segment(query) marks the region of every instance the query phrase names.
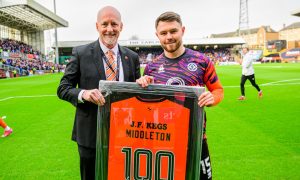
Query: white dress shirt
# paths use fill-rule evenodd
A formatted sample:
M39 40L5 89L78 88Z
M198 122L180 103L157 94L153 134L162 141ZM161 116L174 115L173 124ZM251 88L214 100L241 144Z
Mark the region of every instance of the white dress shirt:
M102 50L104 54L106 54L108 50L112 50L114 53L114 58L116 65L117 63L117 59L118 55L120 57L118 75L119 76L118 79L121 83L122 82L124 81L124 76L122 63L120 53L119 55L119 51L118 44L117 44L111 49L108 48L99 40L101 50ZM78 96L78 101L79 103L83 103L83 101L82 96L85 90L81 90ZM102 60L104 65L104 69L106 69L107 65L104 58L106 57L103 57Z

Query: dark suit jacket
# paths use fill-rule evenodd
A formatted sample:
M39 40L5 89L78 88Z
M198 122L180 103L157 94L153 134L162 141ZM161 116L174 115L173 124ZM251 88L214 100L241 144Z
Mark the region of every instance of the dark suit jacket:
M104 80L106 79L102 57L104 54L100 47L99 41L98 41L85 45L73 48L72 57L66 68L65 73L61 80L60 84L57 90L58 97L71 103L76 107L76 113L72 136L72 140L76 141L79 145L87 147L95 148L96 144L96 135L97 113L97 105L88 102L80 103L78 101L78 95L80 91L84 89L88 90L98 88L100 80ZM121 58L124 74L124 81L133 82L140 77L140 67L138 55L134 52L127 48L119 46L119 51Z

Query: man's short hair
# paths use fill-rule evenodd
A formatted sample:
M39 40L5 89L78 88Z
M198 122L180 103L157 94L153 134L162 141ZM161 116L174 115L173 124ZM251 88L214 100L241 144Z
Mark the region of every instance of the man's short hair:
M248 52L249 50L249 48L248 47L244 47L241 49L245 49L243 48L247 49Z
M182 21L180 15L174 12L169 11L167 12L166 12L162 14L156 19L155 24L155 28L157 28L158 24L160 21L165 22L171 22L176 21L181 25L182 25Z

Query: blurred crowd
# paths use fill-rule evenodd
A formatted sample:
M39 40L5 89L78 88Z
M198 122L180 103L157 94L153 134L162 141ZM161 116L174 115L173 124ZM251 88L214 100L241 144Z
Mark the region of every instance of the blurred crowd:
M0 39L0 65L4 65L17 68L20 75L27 75L34 74L36 70L37 71L39 70L47 72L55 72L55 70L59 71L63 70L65 66L46 61L45 60L45 56L39 51L32 48L32 46L31 46L19 41L8 39Z
M210 58L210 60L214 62L214 64L218 64L221 62L233 62L235 61L234 57L230 51L230 49L228 48L205 48L197 50L202 53L206 56ZM163 51L161 48L150 48L148 49L141 49L143 50L135 49L135 50L138 54L140 59L140 63L142 64L146 64L156 59Z

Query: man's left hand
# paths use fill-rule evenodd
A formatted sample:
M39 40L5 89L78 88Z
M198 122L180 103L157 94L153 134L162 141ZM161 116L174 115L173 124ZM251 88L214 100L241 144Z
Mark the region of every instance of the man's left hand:
M214 98L211 92L207 91L203 93L199 96L198 101L198 105L201 107L206 106L210 106L214 104Z

